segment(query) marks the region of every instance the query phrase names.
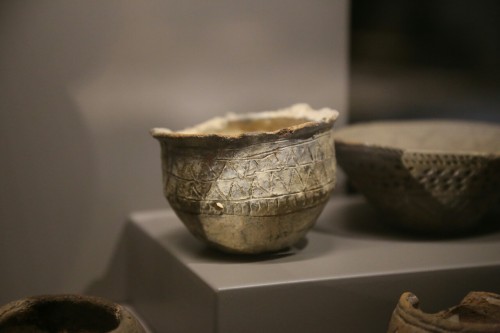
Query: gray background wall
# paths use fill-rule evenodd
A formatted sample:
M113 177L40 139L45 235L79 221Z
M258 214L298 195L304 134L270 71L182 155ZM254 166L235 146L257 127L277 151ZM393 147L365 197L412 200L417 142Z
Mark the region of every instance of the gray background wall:
M120 265L116 256L127 216L131 211L166 208L160 185L159 146L148 136L149 127L162 126L178 129L230 111L241 112L278 108L298 102L307 102L316 107L330 106L342 112L341 123L346 121L348 1L225 0L208 2L199 0L131 1L8 1L0 2L0 303L34 294L70 292L98 293L120 301L124 295L118 272L116 282L99 289L100 283L111 267Z

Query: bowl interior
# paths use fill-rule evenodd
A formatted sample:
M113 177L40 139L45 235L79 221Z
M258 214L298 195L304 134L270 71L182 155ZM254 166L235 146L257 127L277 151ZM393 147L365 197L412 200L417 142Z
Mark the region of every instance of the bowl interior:
M309 120L300 118L299 119L295 118L279 117L280 118L262 119L250 119L230 120L218 126L200 128L196 131L199 133L208 134L231 135L238 135L243 133L260 132L274 132L286 128L303 124Z
M117 328L120 323L115 308L101 304L96 304L89 301L66 299L47 299L38 301L21 311L15 316L10 317L7 321L0 321L0 331L4 333L3 328L8 332L29 332L71 332L107 333Z
M336 132L335 140L350 144L362 144L370 146L375 146L408 150L442 152L458 152L500 154L500 126L482 123L459 121L435 121L407 121L377 122L352 125Z
M158 139L191 139L211 137L236 138L244 138L248 133L250 137L255 137L255 133L262 134L278 134L289 133L292 135L302 135L318 129L322 129L331 128L338 116L337 111L326 108L315 110L306 104L296 104L287 108L271 111L254 112L237 114L233 113L229 113L221 117L215 117L192 127L177 131L173 131L167 128L153 128L151 131L152 136Z

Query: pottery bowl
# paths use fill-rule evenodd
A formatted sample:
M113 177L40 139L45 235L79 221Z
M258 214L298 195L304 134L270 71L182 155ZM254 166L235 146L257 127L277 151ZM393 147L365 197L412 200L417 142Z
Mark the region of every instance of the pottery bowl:
M192 234L210 245L227 252L252 254L282 250L292 245L302 238L313 225L323 208L335 184L335 160L332 127L339 113L328 109L314 110L302 103L282 110L241 114L231 114L210 120L199 125L176 132L163 128L151 129L152 136L160 141L161 147L164 195L178 216Z
M378 122L359 124L346 127L336 132L335 141L338 162L349 178L354 187L364 194L368 200L383 212L388 222L408 229L441 234L451 234L468 230L478 225L482 218L500 202L500 126L476 122L433 120Z
M128 310L119 305L98 297L69 294L70 295L57 295L35 296L12 302L0 307L0 333L51 333L56 332L79 333L85 332L90 333L145 333L144 329Z
M419 308L419 299L413 293L407 292L403 293L393 313L389 324L388 333L417 333L451 332L486 333L500 332L500 295L489 292L485 292L473 291L468 294L459 304L445 310L440 311L436 313L426 313Z

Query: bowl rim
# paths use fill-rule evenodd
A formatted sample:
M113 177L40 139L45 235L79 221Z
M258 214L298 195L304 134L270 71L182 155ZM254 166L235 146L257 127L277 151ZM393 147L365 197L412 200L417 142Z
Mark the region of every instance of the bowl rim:
M438 317L439 314L446 310L435 313L430 313L422 311L419 306L421 301L419 299L414 293L406 291L400 297L394 312L403 317L411 317L410 321L416 320L425 325L429 325L430 324L440 328L458 332L464 329L480 332L497 332L500 327L500 323L491 323L469 322L465 324L462 322L455 322L448 319ZM496 299L500 299L499 295L489 292L480 292L472 291L465 297L471 297L471 295L479 295L483 294Z
M358 129L372 128L380 126L416 125L421 124L436 124L438 123L451 126L460 124L463 125L480 126L486 128L496 129L500 132L500 126L497 124L478 121L457 120L443 119L416 119L412 120L391 120L362 122L353 124L337 129L334 135L335 144L355 147L397 151L404 153L417 154L454 155L461 156L474 156L496 158L500 158L500 135L499 139L498 151L463 150L457 149L439 149L403 147L393 144L385 144L359 140L345 137L346 132Z
M339 115L338 111L329 108L313 109L307 104L295 104L286 108L270 111L251 112L238 114L234 113L228 113L224 116L220 117L215 117L191 127L176 131L171 130L167 128L157 127L151 129L150 134L155 138L162 141L170 141L187 142L204 140L222 142L240 142L260 140L265 141L271 139L275 139L280 137L289 138L310 134L317 131L331 128ZM237 134L211 133L206 130L214 127L214 131L218 128L222 128L230 122L245 120L251 120L272 119L275 118L306 119L300 124L283 127L272 131L262 131L242 132Z

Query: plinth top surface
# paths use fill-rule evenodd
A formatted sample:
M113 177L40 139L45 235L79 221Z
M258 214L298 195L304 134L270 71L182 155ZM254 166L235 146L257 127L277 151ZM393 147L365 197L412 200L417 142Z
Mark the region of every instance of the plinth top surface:
M191 235L171 210L150 211L133 213L130 220L153 241L159 243L163 249L173 255L184 265L216 291L265 285L297 283L301 282L408 273L475 267L500 266L500 227L488 222L482 229L469 234L450 238L441 238L429 237L396 231L383 223L370 205L366 203L362 197L334 197L326 206L316 225L301 242L287 251L272 254L253 256L229 255L209 248Z

